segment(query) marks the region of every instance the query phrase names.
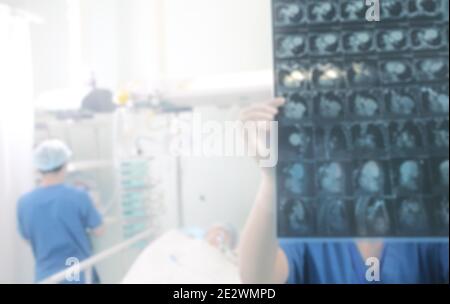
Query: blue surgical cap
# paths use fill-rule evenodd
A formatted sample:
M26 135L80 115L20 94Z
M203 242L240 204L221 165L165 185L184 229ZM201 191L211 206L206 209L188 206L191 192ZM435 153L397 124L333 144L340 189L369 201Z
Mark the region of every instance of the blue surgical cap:
M66 144L59 140L46 140L39 145L35 150L34 155L34 163L37 169L42 172L49 172L61 167L67 163L73 154Z

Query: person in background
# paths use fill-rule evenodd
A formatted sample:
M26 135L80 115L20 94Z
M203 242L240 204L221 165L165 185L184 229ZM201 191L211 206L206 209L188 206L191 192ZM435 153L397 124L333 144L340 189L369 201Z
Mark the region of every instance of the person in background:
M210 226L206 229L203 229L199 227L191 227L182 229L183 233L193 239L201 240L220 251L223 255L227 257L229 261L236 265L237 265L237 253L236 249L238 241L238 234L234 226L228 223L217 223Z
M89 235L99 236L103 234L102 219L86 192L72 187L65 184L66 169L72 153L64 143L58 140L49 140L39 144L34 153L34 162L35 166L42 176L39 186L34 190L24 195L19 199L17 210L19 231L22 237L31 245L35 261L35 281L38 282L71 266L69 262L76 259L80 262L90 257L92 252ZM86 279L85 274L81 273L77 281L77 276L73 276L74 281L64 281L64 283L85 283ZM100 282L94 269L93 282Z
M324 283L333 284L358 284L371 283L366 277L367 269L366 262L369 258L376 257L380 262L379 280L372 283L408 284L427 283L449 283L449 243L427 243L385 242L381 239L375 240L360 240L353 242L306 242L305 240L289 241L278 240L276 233L276 185L274 168L263 168L262 173L262 180L254 204L243 231L239 247L239 265L242 283L265 283L316 284ZM253 121L272 121L279 111L279 107L284 104L284 99L277 99L266 103L257 104L242 110L241 117L242 122Z
M210 245L219 249L223 251L228 250L234 250L236 246L237 242L237 234L235 228L230 224L215 224L209 228L205 235L205 239Z
M206 229L195 227L184 228L182 231L187 235L195 239L200 239L206 241L210 245L220 250L225 251L234 251L236 248L238 236L235 228L231 224L225 223L217 223L212 225Z

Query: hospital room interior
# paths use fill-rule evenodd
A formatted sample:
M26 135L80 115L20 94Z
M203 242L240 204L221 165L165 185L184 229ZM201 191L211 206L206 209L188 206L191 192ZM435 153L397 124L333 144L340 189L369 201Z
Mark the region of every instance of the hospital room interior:
M0 283L60 283L68 280L67 268L82 282L108 284L243 283L240 244L243 238L248 241L245 250L258 239L250 236L257 214L255 210L268 174L253 155L173 149L176 143L196 143L196 123L214 122L209 131L240 119L245 111L258 115L255 105L280 116L276 186L276 236L294 241L304 238L323 239L333 242L368 237L386 237L396 244L410 240L423 244L444 244L448 284L448 13L441 17L446 0L404 0L404 7L384 6L380 22L368 22L364 29L353 36L351 19L360 16L345 3L359 1L231 0L0 0L0 253ZM68 254L60 269L45 270L43 256L70 250L57 245L65 241L61 226L76 224L70 208L50 209L67 217L67 222L51 224L44 219L54 217L32 206L32 196L44 207L43 183L55 188L54 179L64 174L64 188L57 191L71 191L73 204L87 204L86 235L73 238L91 251L80 260ZM332 14L339 12L343 31L338 33ZM220 143L228 147L236 143L235 138L223 136ZM45 227L47 238L38 235L34 227ZM305 17L304 29L291 25ZM396 11L403 16L397 29ZM406 18L416 19L408 28ZM210 137L224 134L206 132ZM95 230L101 221L101 233Z

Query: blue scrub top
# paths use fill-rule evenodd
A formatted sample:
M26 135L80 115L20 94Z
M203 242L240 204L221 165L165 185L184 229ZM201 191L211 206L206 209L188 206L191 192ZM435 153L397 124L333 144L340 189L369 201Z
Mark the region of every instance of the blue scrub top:
M39 188L21 197L18 203L18 224L20 233L31 245L36 262L35 269L35 280L40 281L67 268L66 260L72 257L77 258L80 262L90 256L92 252L90 241L87 232L87 228L94 229L102 224L101 217L86 192L66 185L61 184L53 186ZM80 284L84 282L84 275L81 274Z
M280 245L287 258L289 266L289 274L287 283L292 284L359 284L372 283L366 280L366 273L368 269L355 243L350 242L340 243L310 243L287 241L281 240ZM395 243L386 242L380 260L380 281L374 283L397 284L422 284L449 283L449 245L438 243Z

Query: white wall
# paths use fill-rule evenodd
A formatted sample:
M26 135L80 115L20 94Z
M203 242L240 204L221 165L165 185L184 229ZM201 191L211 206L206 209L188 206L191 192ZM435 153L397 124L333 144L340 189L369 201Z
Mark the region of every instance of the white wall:
M271 44L271 17L270 0L164 0L163 47L161 71L167 79L185 79L215 75L264 70L270 70L272 65ZM238 228L242 227L253 202L260 176L256 164L249 158L228 157L222 158L191 157L182 159L182 183L183 218L185 226L207 226L215 222L229 222ZM211 107L195 108L206 120L215 119L221 121L235 118L230 111Z
M16 204L20 195L32 188L32 167L33 121L32 95L33 89L29 24L26 19L10 13L8 6L0 5L0 81L2 85L1 94L3 102L0 112L0 240L1 244L0 251L0 283L25 282L32 282L33 266L29 247L25 246L18 233L16 217Z
M254 159L247 157L219 157L193 156L181 158L182 204L183 224L188 227L193 226L206 228L215 223L229 223L238 229L242 229L249 212L253 203L260 179L260 171ZM228 108L220 109L211 106L197 107L194 114L199 115L205 122L211 120L222 122L235 120L237 113L237 108ZM234 142L227 141L225 145L234 145Z
M188 78L213 74L234 73L244 71L266 70L271 68L270 0L126 0L80 0L82 61L95 70L100 85L115 89L131 81L137 81L145 87L153 87L158 85L160 80ZM36 97L44 91L65 87L69 85L69 39L68 12L66 0L0 0L4 3L27 10L44 18L44 23L32 26L33 59L35 92Z
M32 49L34 77L34 92L36 96L45 91L66 86L69 80L68 59L68 29L67 20L66 1L60 0L0 0L0 3L6 3L12 7L26 10L41 17L45 22L42 24L31 24Z
M270 0L164 0L165 31L164 58L166 75L171 78L201 76L211 74L234 73L242 71L249 71L271 69L271 19Z
M163 43L163 16L162 11L163 5L161 0L133 0L131 1L121 1L119 5L121 25L119 30L120 40L120 54L119 63L120 71L119 80L122 85L130 81L138 82L142 86L149 88L154 88L158 83L162 73Z
M121 54L120 52L124 42L119 39L123 27L126 27L127 20L122 18L123 12L120 11L120 3L129 1L109 0L80 0L81 48L82 56L81 61L95 72L99 86L103 86L113 88L117 86L121 73L119 63Z
M271 68L272 61L271 52L270 0L130 0L126 1L112 0L82 0L82 22L83 60L97 71L99 82L110 87L122 86L131 81L138 82L144 86L152 88L159 85L160 81L189 78L208 75L235 73L248 71L267 70Z

